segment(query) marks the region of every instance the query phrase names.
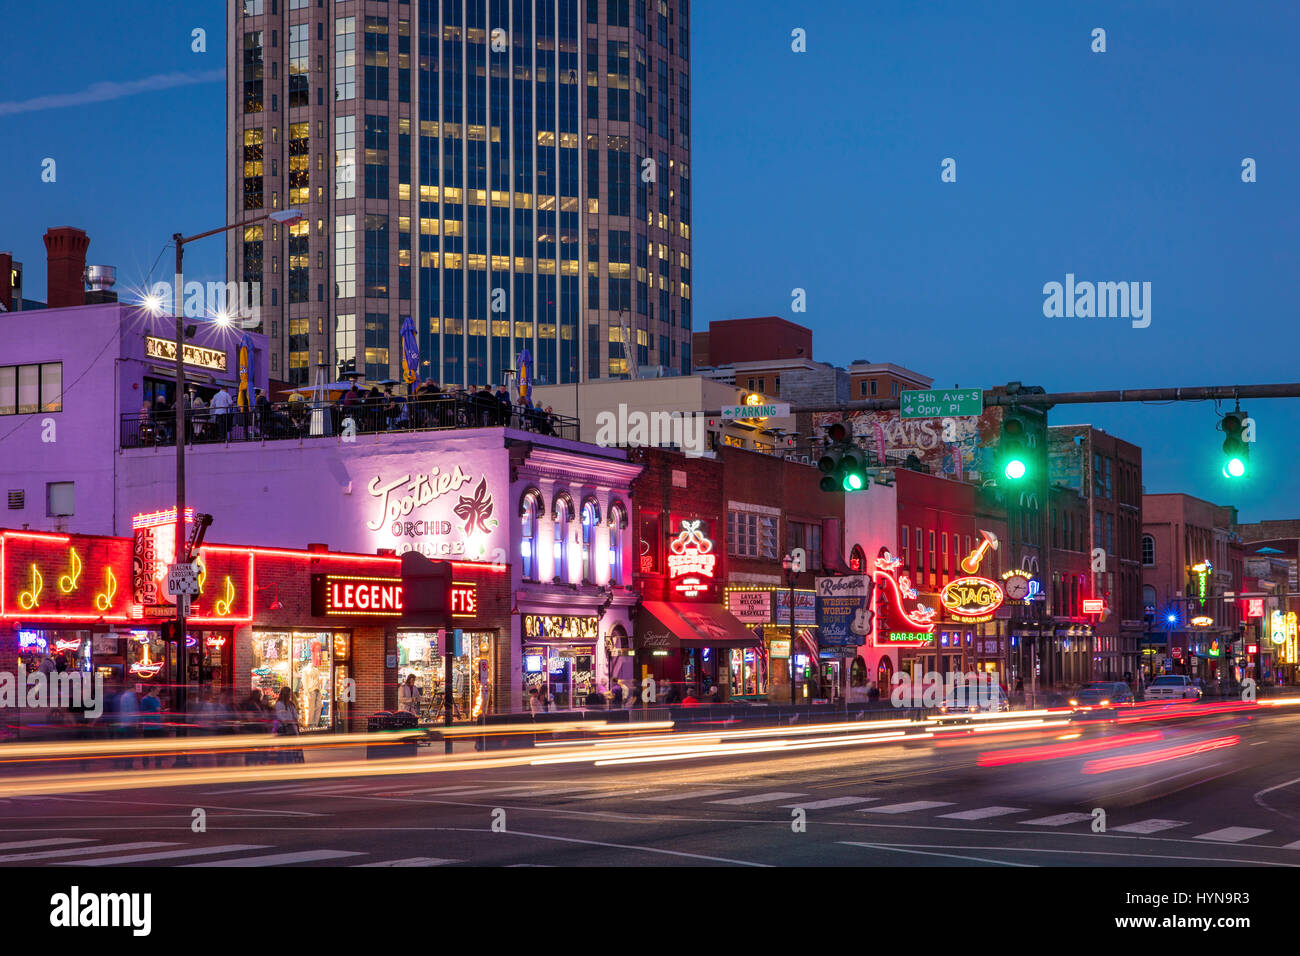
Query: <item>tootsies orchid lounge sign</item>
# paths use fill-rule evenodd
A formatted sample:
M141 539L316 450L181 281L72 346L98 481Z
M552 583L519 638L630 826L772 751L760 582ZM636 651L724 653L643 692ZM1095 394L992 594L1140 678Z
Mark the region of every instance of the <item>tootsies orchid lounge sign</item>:
M448 558L475 561L507 561L506 540L507 528L501 525L499 496L506 489L505 478L492 473L492 462L453 462L450 467L435 466L422 473L379 474L370 480L367 487L371 511L365 527L373 533L377 547L394 548L399 555L412 550L433 558Z

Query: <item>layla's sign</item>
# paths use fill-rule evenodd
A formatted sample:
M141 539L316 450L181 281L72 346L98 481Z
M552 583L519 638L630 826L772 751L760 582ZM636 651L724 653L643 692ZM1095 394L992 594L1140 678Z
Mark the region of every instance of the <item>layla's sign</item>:
M459 558L467 560L505 560L503 555L495 555L491 546L498 536L499 520L494 516L495 504L486 472L475 482L473 470L466 472L458 463L448 472L434 466L428 473L406 473L394 478L375 476L366 487L377 508L365 525L399 553L416 551L432 558Z
M716 570L717 555L713 553L713 542L703 533L701 520L689 521L683 520L679 534L669 545L669 554L667 558L669 577L675 592L683 597L696 598L710 589Z
M183 347L184 364L223 372L227 370L227 354L221 350L200 347L188 344ZM146 335L146 357L175 362L175 342L170 340Z
M970 576L956 579L944 587L940 594L940 600L951 616L960 621L971 623L981 623L992 619L996 610L1003 604L1004 592L996 582L982 577Z
M343 615L367 617L400 617L403 609L402 579L324 574L312 575L312 616L330 616Z

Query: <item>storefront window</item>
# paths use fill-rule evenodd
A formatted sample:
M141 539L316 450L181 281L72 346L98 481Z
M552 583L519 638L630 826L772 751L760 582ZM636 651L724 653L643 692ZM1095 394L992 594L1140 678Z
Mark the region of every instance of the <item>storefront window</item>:
M418 691L417 718L424 723L443 718L441 707L445 683L445 660L440 651L436 632L402 631L398 636L398 685L404 684L409 674L414 676ZM493 632L465 632L463 640L468 653L454 657L452 679L453 717L459 719L473 718L490 710L495 657Z
M521 538L520 549L523 580L538 581L538 529L539 495L530 492L525 494L521 507Z
M273 704L283 686L289 687L299 714L299 726L304 731L331 729L334 718L334 636L330 632L298 631L255 631L253 635L253 661L250 688L263 690L264 699Z
M18 656L23 668L29 673L38 671L47 660L46 668L59 672L71 670L89 671L91 667L91 650L90 637L87 632L58 630L47 631L39 630L20 630L18 634Z
M730 663L731 696L751 696L762 695L767 692L767 679L761 655L752 647L730 649L728 652Z

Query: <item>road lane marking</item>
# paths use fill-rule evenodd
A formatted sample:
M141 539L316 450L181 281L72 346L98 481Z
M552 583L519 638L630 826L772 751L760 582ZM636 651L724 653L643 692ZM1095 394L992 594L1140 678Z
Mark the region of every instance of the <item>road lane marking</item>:
M1000 806L991 806L982 808L956 812L939 815L940 819L953 819L969 821L984 819L1028 811L1024 808Z
M877 813L892 814L925 810L954 805L952 802L942 801L911 801L897 804L892 804L871 808L864 808L858 811L862 813Z
M186 857L203 856L223 853L265 849L267 845L232 844L206 847L188 847L174 850L154 852L88 860L74 860L62 861L56 865L75 866L103 866Z
M93 842L92 838L43 838L4 843L0 843L0 850L13 850L46 846L66 845L72 843L82 843Z
M1035 864L1006 861L941 852L930 852L923 850L880 844L864 843L848 841L839 841L845 845L904 853L942 857L986 863L994 865L1035 868Z
M361 864L354 864L355 867L430 867L465 862L460 860L424 857L410 858Z
M784 804L783 808L795 808L807 810L818 810L876 801L880 798L854 797L844 797L830 798L811 802Z
M504 832L514 836L523 836L552 841L630 850L641 852L681 857L698 860L727 863L744 866L770 868L769 864L725 858L665 849L656 847L620 844L553 835L512 830ZM470 832L484 832L478 829Z
M1028 825L1057 827L1093 819L1090 814L1082 813L1064 813L1055 815L1017 822L1021 825Z
M783 799L800 797L806 795L800 792L768 792L770 793L757 794L727 799L706 801L711 804L718 805L736 806L764 802L769 802Z
M172 842L147 841L121 844L112 844L95 847L80 847L51 850L29 853L11 854L0 856L0 862L17 862L33 860L39 860L82 855L93 853L133 850L176 845Z
M1234 826L1198 835L1194 839L1222 842L1239 842L1272 832L1268 829Z
M1300 840L1298 840L1283 846L1281 849L1300 849Z
M735 788L723 788L721 789L701 790L685 792L679 792L659 796L636 798L652 802L672 802L718 795L735 792Z
M906 845L910 847L918 847L935 850L970 850L993 851L1013 853L1031 853L1056 855L1065 854L1087 856L1121 857L1132 859L1162 859L1209 863L1213 864L1234 863L1251 865L1294 868L1298 864L1290 863L1275 863L1267 860L1192 856L1183 856L1152 853L1146 850L1130 853L1124 853L1099 850L1075 850L1056 848L1005 847L994 847L979 845L965 845L951 846L941 845ZM879 846L876 844L862 844L868 846Z
M1143 834L1148 834L1188 825L1188 822L1155 818L1109 828L1114 832L1127 832Z
M312 850L277 854L255 857L244 857L226 861L210 861L202 863L185 864L186 868L220 867L258 867L282 865L362 855L360 851Z

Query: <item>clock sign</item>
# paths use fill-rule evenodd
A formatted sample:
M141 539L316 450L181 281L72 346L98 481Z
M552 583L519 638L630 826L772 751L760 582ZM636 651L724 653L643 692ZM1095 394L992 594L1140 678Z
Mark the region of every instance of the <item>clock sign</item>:
M1003 589L1008 603L1021 604L1027 604L1031 585L1032 577L1028 572L1022 569L1012 569L1002 574Z

